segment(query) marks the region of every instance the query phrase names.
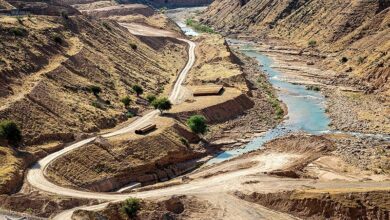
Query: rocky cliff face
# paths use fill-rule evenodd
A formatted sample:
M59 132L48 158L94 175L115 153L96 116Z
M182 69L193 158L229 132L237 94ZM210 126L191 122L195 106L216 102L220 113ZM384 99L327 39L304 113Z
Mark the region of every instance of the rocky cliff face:
M250 36L266 38L276 38L289 41L303 48L309 48L309 41L316 42L311 46L322 53L328 53L328 58L323 62L328 66L343 74L355 79L369 90L388 91L389 87L388 79L390 75L389 59L390 41L390 2L386 0L375 0L371 1L353 0L340 1L306 0L280 0L215 0L204 14L202 21L214 27L225 34L240 34L244 36ZM340 62L343 57L348 58Z

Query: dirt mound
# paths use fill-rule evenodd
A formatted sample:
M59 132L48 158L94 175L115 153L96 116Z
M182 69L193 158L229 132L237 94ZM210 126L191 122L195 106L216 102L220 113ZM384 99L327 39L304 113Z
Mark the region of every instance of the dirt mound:
M234 34L264 38L276 38L291 42L308 51L326 53L322 64L335 70L345 75L345 81L366 87L366 91L389 91L388 82L389 74L389 40L389 24L390 2L385 0L365 1L350 0L341 2L331 1L324 2L320 0L310 1L295 1L257 0L247 1L237 0L233 1L227 0L217 0L212 3L203 16L203 21L226 34Z
M201 200L195 197L191 196L173 196L170 198L164 198L157 200L141 200L140 204L140 208L137 215L136 219L168 219L172 220L179 219L213 219L214 213L210 212L211 208L207 201ZM95 212L91 211L78 210L74 212L72 219L77 220L96 220L100 219L115 220L124 220L129 218L123 213L121 208L124 203L110 203L107 207L100 211ZM166 204L174 204L174 211L172 206ZM180 209L176 210L179 205Z
M185 103L177 107L174 107L169 113L169 115L186 124L187 119L193 115L203 115L207 120L209 124L215 124L227 121L238 117L243 114L249 109L251 109L254 105L253 101L246 95L234 89L233 91L225 91L222 97L218 96L211 97L204 97L198 98L193 102Z
M75 207L80 206L93 204L96 201L78 199L72 198L68 198L55 196L50 196L35 192L27 194L16 194L8 196L9 195L0 195L0 205L1 209L10 210L18 212L23 212L32 215L47 218L54 215L59 212L65 210Z
M319 136L298 134L299 135L290 135L282 138L276 139L268 143L264 146L265 150L277 152L282 152L297 153L303 156L288 167L282 170L276 170L268 173L274 175L287 177L294 178L298 178L304 176L305 174L303 169L310 163L320 157L330 153L335 148L333 143L327 139Z
M110 140L106 140L99 138L95 142L80 148L60 158L49 165L47 171L49 177L58 183L64 185L81 187L96 191L110 191L121 187L132 182L139 182L145 184L154 183L172 178L196 166L195 162L190 160L198 158L205 155L206 149L198 145L199 137L177 124L170 122L170 126L162 127L158 124L159 129L145 136L131 135L120 136Z
M335 193L337 194L287 191L287 192L263 194L259 193L253 193L248 195L238 192L234 194L242 199L262 205L282 212L286 212L305 219L341 219L345 220L360 219L376 219L385 220L389 218L390 212L390 193L387 191L378 191L359 193L349 192L351 193Z
M88 19L82 16L73 16L68 18L39 16L26 16L18 20L16 17L1 17L0 22L0 36L2 40L2 50L0 66L0 118L13 120L21 127L26 144L39 144L55 140L66 141L72 140L75 134L95 132L100 129L113 127L119 122L126 120L124 106L119 100L128 94L133 100L137 99L132 92L131 85L140 84L144 89L146 93L160 93L182 67L185 61L177 58L186 56L186 50L184 45L177 42L159 38L149 39L159 45L158 49L151 48L115 22L94 20ZM97 97L89 90L93 86L100 87L101 91ZM136 110L141 110L146 107L135 102L130 106Z

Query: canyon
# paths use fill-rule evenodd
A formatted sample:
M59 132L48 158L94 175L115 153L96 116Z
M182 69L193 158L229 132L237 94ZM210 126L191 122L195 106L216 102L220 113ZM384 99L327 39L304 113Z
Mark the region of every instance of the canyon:
M389 85L388 81L389 3L383 0L313 1L236 0L194 1L115 1L76 0L34 1L0 0L0 46L6 52L0 56L0 122L0 219L24 217L31 219L279 219L388 219L390 214L389 197L390 152ZM7 137L5 122L13 122L23 138L17 144ZM193 116L201 116L207 126L204 133L194 129L189 122ZM169 108L159 111L153 104L162 97L171 102ZM194 91L219 87L219 92L198 96ZM148 126L153 128L142 134L134 132ZM207 7L181 8L176 7L203 6Z

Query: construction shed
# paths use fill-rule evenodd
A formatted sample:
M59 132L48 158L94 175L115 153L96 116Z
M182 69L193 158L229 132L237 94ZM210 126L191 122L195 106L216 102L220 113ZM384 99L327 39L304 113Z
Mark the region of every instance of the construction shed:
M224 87L220 85L206 85L204 86L198 86L193 88L193 95L196 96L204 96L217 95L221 95L224 89Z

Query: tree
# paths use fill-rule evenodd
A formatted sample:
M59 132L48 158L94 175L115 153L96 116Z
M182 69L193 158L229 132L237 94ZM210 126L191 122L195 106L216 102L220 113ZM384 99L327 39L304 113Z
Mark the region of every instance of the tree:
M204 116L200 115L193 115L187 120L187 124L190 129L195 133L200 134L204 134L207 130L206 119Z
M16 124L15 122L9 120L5 120L0 122L0 139L6 139L9 143L14 144L16 144L20 142L22 138L22 135L20 130Z
M143 94L144 91L142 87L136 84L137 85L133 85L132 87L133 91L138 95L136 96L141 96L139 95Z
M146 97L146 98L150 104L151 103L156 99L156 96L152 94L148 94Z
M98 96L101 91L102 91L100 87L95 85L93 85L89 87L89 90L96 96Z
M133 218L137 216L137 213L140 208L140 200L136 198L128 198L122 206L122 212L128 216L126 217Z
M162 98L158 98L156 99L151 103L154 108L159 110L162 115L164 110L165 111L171 109L172 105L172 103L170 102L168 98L164 97Z
M121 101L124 105L126 109L128 108L131 102L131 101L130 97L126 96L127 97L123 97L121 100Z

